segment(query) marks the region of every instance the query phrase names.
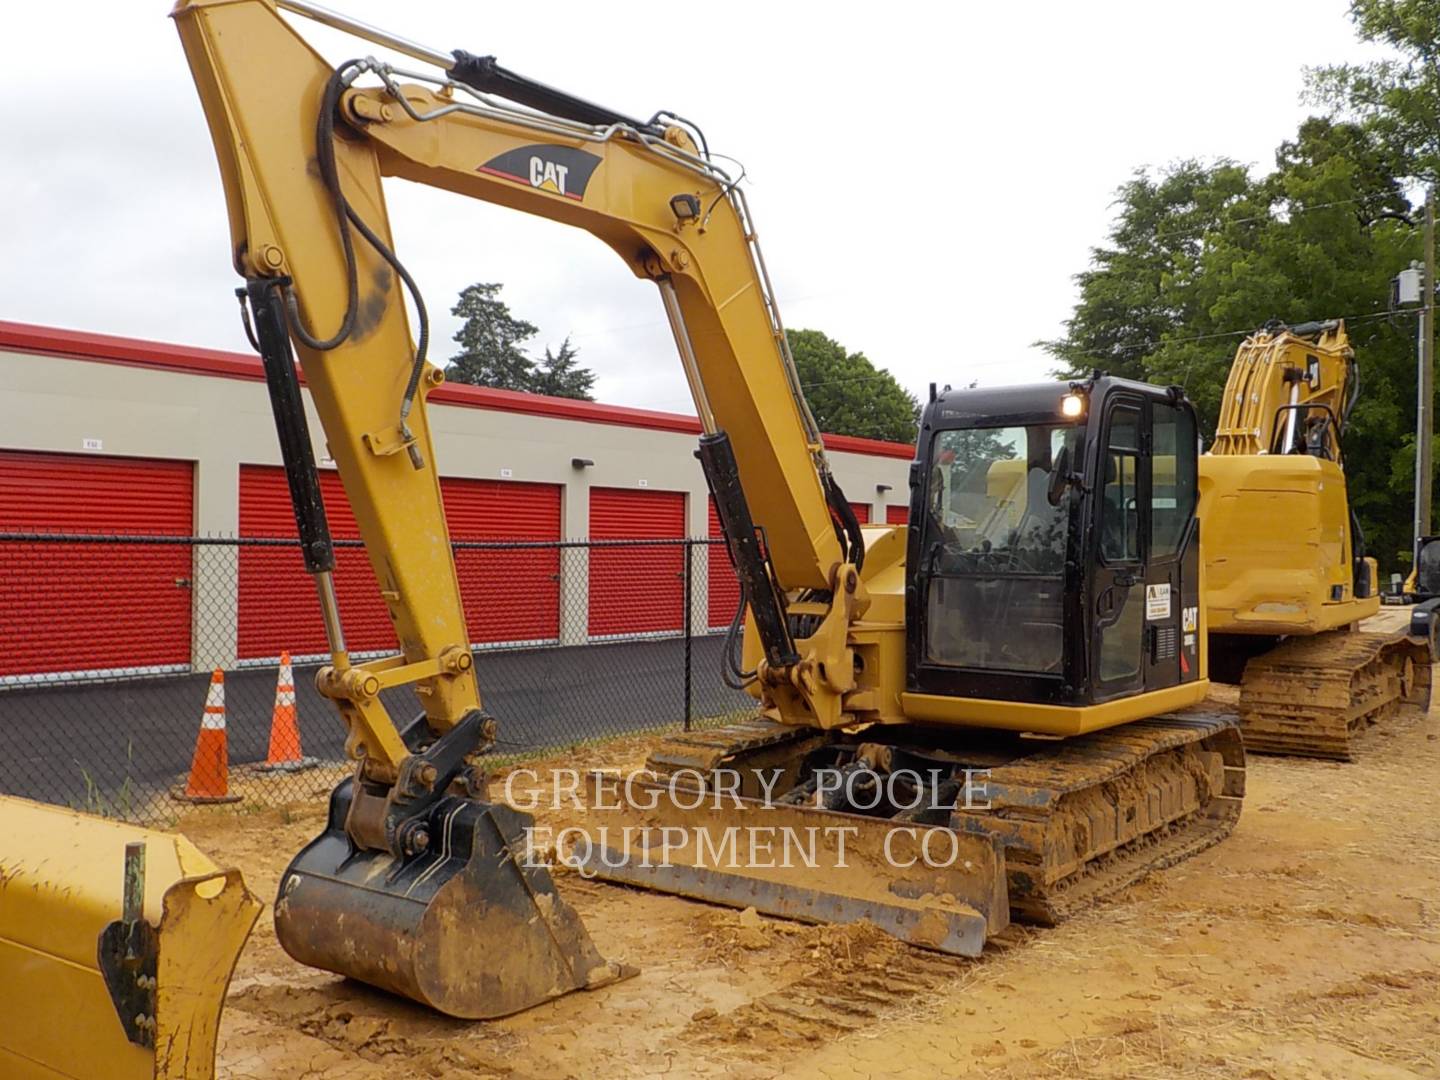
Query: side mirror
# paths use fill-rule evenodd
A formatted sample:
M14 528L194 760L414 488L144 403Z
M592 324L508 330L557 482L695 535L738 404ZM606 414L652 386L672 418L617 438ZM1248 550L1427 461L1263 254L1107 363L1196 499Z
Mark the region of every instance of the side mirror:
M1048 479L1047 494L1047 500L1052 507L1058 506L1072 480L1070 469L1070 451L1068 445L1062 445L1054 460Z

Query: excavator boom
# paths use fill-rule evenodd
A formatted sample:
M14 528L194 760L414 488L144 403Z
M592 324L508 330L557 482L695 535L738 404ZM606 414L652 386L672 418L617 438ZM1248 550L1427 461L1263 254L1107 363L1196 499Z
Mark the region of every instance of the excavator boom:
M544 868L524 855L528 817L487 801L482 755L495 739L496 722L483 707L448 537L425 402L444 372L428 360L429 328L424 301L391 240L380 180L395 175L588 230L612 248L634 274L656 283L704 429L700 453L763 648L762 703L778 721L836 726L848 720L841 703L855 667L846 630L865 593L855 573L864 549L857 521L829 473L820 436L800 389L743 194L690 128L670 117L638 121L507 71L488 57L429 50L300 0L182 0L173 12L213 137L229 207L233 255L251 339L263 360L307 568L315 580L333 659L316 680L346 722L355 775L334 792L327 831L298 856L283 879L276 905L276 934L290 953L305 962L359 978L460 1016L494 1016L622 976L631 969L604 962ZM348 654L332 576L335 564L301 393L302 374L363 538L400 647L395 655L356 664ZM327 63L281 15L285 8L438 65L441 73L404 71L372 59ZM798 641L784 613L788 595L823 597L819 629ZM413 685L424 712L404 726L391 719L379 692ZM403 295L409 291L419 330L412 340ZM752 507L745 492L767 494Z

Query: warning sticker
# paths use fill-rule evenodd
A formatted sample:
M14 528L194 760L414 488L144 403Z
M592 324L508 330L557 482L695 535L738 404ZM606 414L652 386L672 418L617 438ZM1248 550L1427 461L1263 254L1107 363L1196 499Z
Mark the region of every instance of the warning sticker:
M1163 583L1152 585L1146 585L1146 620L1151 621L1169 619L1171 610L1170 587L1168 583Z

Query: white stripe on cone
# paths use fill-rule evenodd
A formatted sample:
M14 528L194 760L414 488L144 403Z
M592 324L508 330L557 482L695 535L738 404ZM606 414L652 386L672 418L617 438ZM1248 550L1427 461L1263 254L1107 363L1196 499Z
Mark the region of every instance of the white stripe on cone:
M202 729L225 730L225 708L223 674L217 670L214 674L208 690L201 725Z

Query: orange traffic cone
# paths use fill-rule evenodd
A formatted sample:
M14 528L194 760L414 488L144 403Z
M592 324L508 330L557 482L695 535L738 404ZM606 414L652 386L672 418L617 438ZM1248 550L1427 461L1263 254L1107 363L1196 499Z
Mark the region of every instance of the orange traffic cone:
M190 771L185 787L172 792L174 798L195 803L218 803L240 801L241 795L228 793L228 756L224 696L224 672L217 667L212 674Z
M256 769L264 771L298 771L318 765L317 759L305 757L302 752L298 724L292 664L288 651L283 651L281 656L267 757Z

